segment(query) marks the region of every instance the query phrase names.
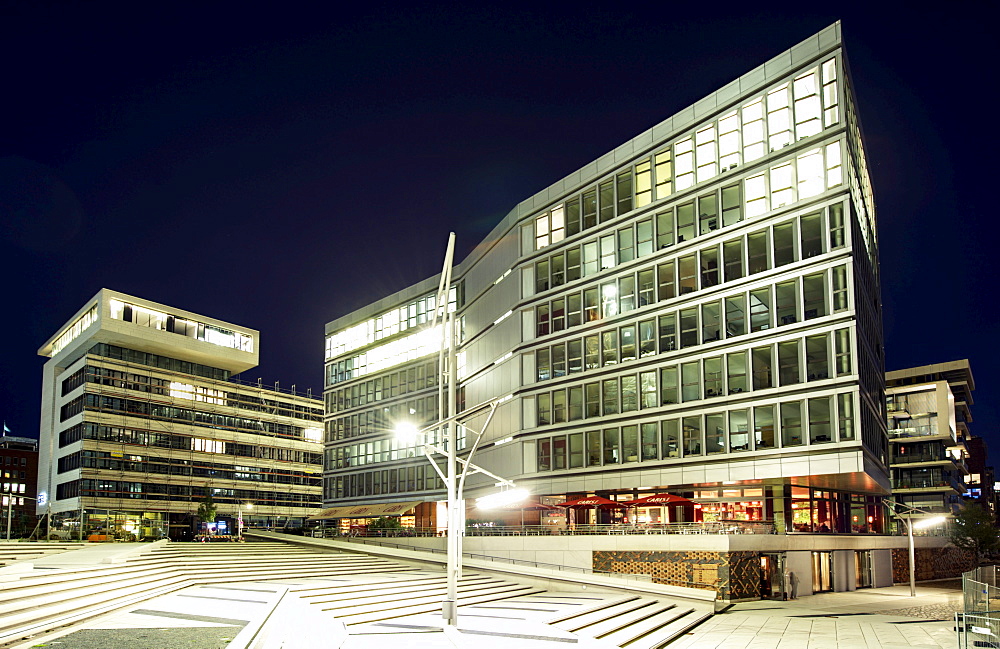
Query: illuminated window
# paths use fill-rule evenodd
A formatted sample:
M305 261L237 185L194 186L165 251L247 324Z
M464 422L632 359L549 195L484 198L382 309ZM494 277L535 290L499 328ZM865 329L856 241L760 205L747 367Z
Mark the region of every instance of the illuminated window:
M824 179L823 158L821 149L817 149L798 156L797 161L798 198L802 199L817 195L824 191Z
M635 166L635 207L639 208L652 203L652 163L648 160Z
M793 83L796 141L817 134L822 130L818 77L818 71L815 69L796 78Z
M831 59L823 63L822 67L823 79L823 91L824 123L828 127L837 123L839 119L839 113L837 83L837 68L835 59Z
M82 332L97 320L97 306L95 305L68 327L55 341L52 348L52 355L58 354L63 349L70 343L82 334ZM116 301L112 300L112 310Z
M744 182L744 196L746 217L752 217L762 215L767 211L765 175L761 174L753 177L746 178Z
M716 135L715 124L710 125L698 131L695 136L697 168L697 182L702 182L711 178L717 175L717 156Z
M655 167L656 199L662 199L672 194L672 182L673 178L672 167L672 158L670 148L655 154L654 159Z
M718 142L720 171L724 172L737 167L740 161L740 153L739 121L736 111L720 119L718 124L719 138Z
M206 439L204 438L191 438L191 450L220 454L225 452L225 445L223 441Z
M770 151L775 151L791 143L791 119L788 92L789 88L787 83L773 90L767 94L767 115L768 143Z
M690 187L695 183L694 164L694 153L692 140L690 137L674 144L676 180L676 189L679 191Z
M749 162L764 156L766 152L765 143L764 114L763 109L764 105L761 97L741 108L742 119L743 149L744 161Z
M827 187L833 187L842 183L842 164L840 143L836 142L825 146L826 156L826 167Z
M790 204L795 201L792 178L792 164L789 162L770 169L771 208L774 209Z

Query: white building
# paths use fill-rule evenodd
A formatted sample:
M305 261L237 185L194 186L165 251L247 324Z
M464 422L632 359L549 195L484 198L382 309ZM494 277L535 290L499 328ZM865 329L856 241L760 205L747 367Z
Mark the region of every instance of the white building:
M39 514L51 514L54 529L97 531L107 534L178 538L191 529L198 504L210 493L218 507L219 518L231 522L243 507L246 519L265 525L298 525L320 505L321 402L313 398L235 382L232 375L257 366L259 337L257 331L105 289L100 291L41 347L38 354L48 357L43 374L39 474Z

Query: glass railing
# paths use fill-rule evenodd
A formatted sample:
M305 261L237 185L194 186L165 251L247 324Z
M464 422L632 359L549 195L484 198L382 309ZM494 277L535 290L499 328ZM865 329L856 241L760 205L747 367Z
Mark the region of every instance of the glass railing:
M891 429L887 432L891 438L900 438L917 437L934 436L944 434L939 431L937 425L922 425Z

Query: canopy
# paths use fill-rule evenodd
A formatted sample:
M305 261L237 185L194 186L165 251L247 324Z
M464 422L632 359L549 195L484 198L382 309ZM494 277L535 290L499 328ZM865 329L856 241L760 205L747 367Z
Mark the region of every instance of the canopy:
M630 507L639 506L662 505L693 505L694 502L686 498L671 494L656 494L648 497L622 502L622 504Z
M385 516L401 515L419 505L423 501L411 501L399 503L389 503L334 507L323 510L317 514L308 518L308 520L325 520L343 518L361 518Z
M598 496L590 496L556 504L557 507L561 507L573 509L587 509L591 508L610 509L618 508L625 509L626 505Z

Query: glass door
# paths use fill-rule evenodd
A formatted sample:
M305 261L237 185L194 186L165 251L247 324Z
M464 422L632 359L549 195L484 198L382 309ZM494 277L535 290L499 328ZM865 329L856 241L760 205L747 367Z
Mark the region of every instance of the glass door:
M812 554L812 589L814 593L821 592L829 592L833 590L833 585L832 552L824 552L814 551Z
M855 551L856 588L869 588L873 586L872 571L872 559L870 551Z
M781 553L762 553L760 558L761 572L761 599L776 599L781 601L785 596L783 585L784 565L784 555Z

